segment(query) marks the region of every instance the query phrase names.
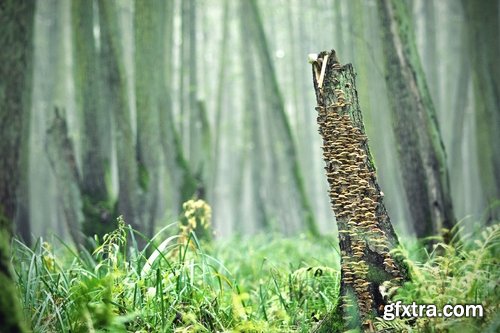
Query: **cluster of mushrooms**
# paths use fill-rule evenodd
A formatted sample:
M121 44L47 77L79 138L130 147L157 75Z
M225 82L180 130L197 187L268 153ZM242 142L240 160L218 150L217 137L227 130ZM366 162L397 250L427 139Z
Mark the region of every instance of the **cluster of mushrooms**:
M387 237L379 225L380 216L377 211L382 195L375 186L375 172L366 153L366 137L361 129L356 126L347 111L351 103L346 99L345 94L341 89L335 88L334 93L334 102L327 107L317 106L319 131L323 138L323 154L327 179L330 187L329 194L333 210L336 216L341 246L342 261L342 282L351 288L357 295L359 311L363 318L370 312L373 306L373 302L370 292L371 282L367 280L369 265L364 259L369 251L382 255L385 271L394 276L400 276L398 269L389 253ZM343 305L348 307L353 305L345 299Z

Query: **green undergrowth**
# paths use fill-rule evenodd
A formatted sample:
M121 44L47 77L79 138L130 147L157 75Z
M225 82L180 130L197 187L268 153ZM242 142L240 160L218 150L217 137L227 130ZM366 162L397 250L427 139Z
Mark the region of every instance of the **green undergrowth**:
M213 241L198 239L192 230L205 222L189 215L181 227L176 223L167 226L148 242L144 251L137 251L135 237L141 237L120 219L116 230L95 241L94 250L76 250L58 239L48 242L41 239L31 248L14 239L12 259L19 292L26 316L34 332L238 332L242 333L263 332L311 332L322 319L333 313L337 305L339 289L339 259L334 238L313 238L304 235L288 238L277 235L261 235ZM378 318L374 325L379 332L497 332L500 322L498 308L500 293L498 289L500 225L492 225L475 235L463 236L460 241L447 245L438 242L430 254L416 247L409 250L399 249L408 260L413 280L397 290L385 290L384 294L394 302L398 300L405 304L436 304L438 308L448 304L483 304L485 311L484 318L414 318L389 321Z
M412 281L406 283L398 290L385 290L392 302L401 301L402 304L432 304L436 306L437 311L441 311L445 305L482 305L484 311L482 317L454 317L434 316L413 318L400 318L390 321L379 318L376 324L377 330L387 332L491 332L500 332L500 224L496 223L470 234L463 233L449 244L437 242L430 253L421 246L412 246L410 250L401 248L397 249L405 258L413 258L406 260L411 272Z
M305 236L286 238L268 235L206 243L197 239L195 233L176 232L178 224L167 226L151 240L142 252L133 247L137 234L120 219L119 227L101 240L96 239L94 251L76 250L60 241L47 242L40 239L31 249L15 239L13 246L13 262L23 306L34 332L282 332L309 332L312 326L335 307L339 286L338 257L329 239L314 240Z

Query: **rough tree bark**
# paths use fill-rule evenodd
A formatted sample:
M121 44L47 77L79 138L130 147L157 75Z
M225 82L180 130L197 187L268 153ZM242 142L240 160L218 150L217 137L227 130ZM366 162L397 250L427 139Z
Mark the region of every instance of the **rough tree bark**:
M408 272L401 259L389 252L398 245L398 240L390 221L376 177L375 168L369 148L357 95L354 70L351 64L340 65L333 50L329 52L322 52L313 63L313 80L316 93L319 131L323 139L323 154L326 165L325 169L330 189L329 193L332 206L338 225L341 254L341 300L339 308L346 328L357 328L362 327L366 330L373 330L372 318L381 312L385 302L379 289L382 284L399 285L408 278Z
M110 139L110 113L103 103L100 92L99 60L94 33L94 2L86 0L72 1L72 29L74 56L74 76L77 112L83 123L82 156L81 177L80 182L83 207L84 221L81 227L84 234L92 236L96 233L101 235L113 229L113 201L109 193L105 180L110 171L111 144Z
M377 1L383 34L382 39L386 72L386 81L389 93L389 98L394 125L393 129L398 143L397 147L404 188L409 206L411 221L418 237L424 237L441 234L443 228L451 230L455 223L455 218L452 204L445 150L439 128L434 105L429 92L416 47L407 6L404 1L390 0Z
M489 209L490 220L500 218L500 208L497 203L496 208L492 204L500 199L500 73L500 66L497 58L500 53L500 45L498 37L500 26L498 15L500 5L497 0L477 1L462 1L467 22L466 28L468 43L467 54L470 59L472 67L472 80L474 94L476 127L477 148L479 163L481 184Z
M20 180L20 156L23 128L28 121L25 110L29 109L30 101L32 72L33 39L34 3L28 2L23 4L16 1L7 1L0 4L0 15L2 30L0 42L3 48L0 54L1 75L0 86L0 188L0 204L4 215L9 221L13 221L16 213L18 204L17 191Z
M13 0L0 2L0 26L2 30L0 34L0 44L3 48L0 52L0 212L0 286L0 318L2 322L0 332L26 332L22 314L17 297L17 291L12 280L12 273L10 269L10 241L12 233L12 224L18 209L19 202L18 193L22 175L21 168L22 164L20 154L23 140L22 136L28 120L31 90L33 45L33 31L35 7L35 1L18 1Z

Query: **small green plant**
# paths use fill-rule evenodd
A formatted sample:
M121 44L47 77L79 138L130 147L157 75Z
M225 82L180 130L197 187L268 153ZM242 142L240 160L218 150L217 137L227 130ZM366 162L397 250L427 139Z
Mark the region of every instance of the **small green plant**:
M486 228L478 235L463 236L461 240L446 244L441 242L434 245L434 250L427 255L427 260L423 263L407 260L408 265L411 270L412 281L407 283L395 293L391 301L400 301L404 304L435 304L438 309L442 309L445 305L470 304L481 304L485 310L482 318L448 318L442 317L398 319L389 322L379 318L376 327L380 330L392 330L396 332L497 332L500 326L500 314L499 310L500 298L499 282L500 270L499 262L500 254L500 224L495 224ZM410 254L400 247L400 250L408 258Z
M196 232L197 239L209 242L212 238L211 215L211 208L204 200L189 200L183 204L183 210L179 222L180 234L184 241L186 240L191 232Z

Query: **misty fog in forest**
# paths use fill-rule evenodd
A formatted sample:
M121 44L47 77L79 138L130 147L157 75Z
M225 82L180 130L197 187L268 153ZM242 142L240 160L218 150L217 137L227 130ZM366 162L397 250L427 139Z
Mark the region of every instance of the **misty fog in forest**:
M140 224L146 231L148 222L158 227L175 220L182 203L198 190L213 209L213 221L218 236L254 233L265 228L291 234L306 231L303 200L294 178L293 164L285 150L287 140L293 140L306 197L315 224L324 233L335 232L334 217L329 207L321 153L321 137L317 134L314 96L307 54L335 48L342 63L353 63L357 76L359 98L382 189L393 222L400 233L413 233L409 211L410 204L404 194L385 82L380 27L375 1L279 1L259 2L259 18L251 17L244 1L161 1L143 17L134 17L133 1L120 1L113 4L80 4L86 14L71 11L77 6L68 1L37 1L34 28L32 104L30 114L29 143L26 147L29 160L27 208L32 235L68 234L68 226L78 222L66 220L60 197L62 188L67 186L50 163L46 135L54 120L56 108L67 124L68 135L73 143L78 172L84 176L90 163L85 151L90 144L91 154L101 155L105 176L98 180L105 189L107 202L120 201L120 164L134 164L136 183L147 177L147 187L135 189L142 194L141 209L134 207L144 218L127 222ZM481 181L482 170L500 172L483 167L489 161L478 150L483 122L475 107L475 66L467 36L469 27L462 3L455 1L411 1L411 9L416 45L436 112L447 157L454 208L457 220L474 221L488 215L489 201ZM289 137L275 112L275 103L284 110L291 132ZM110 70L108 63L119 67L119 79L105 78ZM146 30L138 31L137 25L142 19ZM93 117L91 128L85 125L86 117Z
M497 289L500 228L500 2L496 0L268 0L2 0L0 4L0 277L7 285L1 293L0 322L9 317L7 332L25 332L24 323L30 322L34 332L68 331L195 332L312 332L333 332L356 329L371 332L401 328L430 332L439 324L452 332L463 323L442 318L392 322L380 319L391 298L409 302L480 303L489 319L463 319L472 327L496 331L500 326Z

